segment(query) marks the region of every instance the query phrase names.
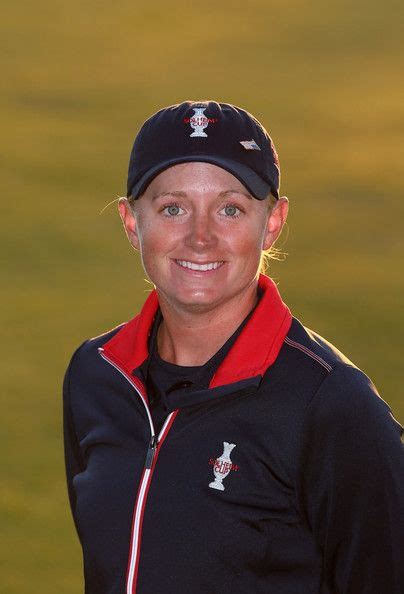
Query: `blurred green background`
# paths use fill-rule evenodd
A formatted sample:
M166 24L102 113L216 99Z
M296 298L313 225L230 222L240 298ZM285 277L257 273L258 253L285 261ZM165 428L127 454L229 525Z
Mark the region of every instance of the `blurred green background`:
M295 316L331 341L370 376L399 419L404 420L401 389L403 317L401 313L403 237L404 84L402 74L404 4L372 0L286 1L173 3L40 0L34 3L9 1L2 5L0 44L3 57L0 100L3 115L1 127L3 306L1 455L3 460L1 487L0 591L4 594L74 594L82 592L81 554L68 507L65 483L61 427L61 380L72 351L86 338L98 334L135 315L149 290L137 259L124 238L115 203L100 214L104 206L125 192L126 168L132 141L141 123L160 107L188 99L214 99L236 104L254 113L270 131L278 148L282 170L282 190L291 200L289 223L277 246L289 254L285 261L273 263L270 271Z

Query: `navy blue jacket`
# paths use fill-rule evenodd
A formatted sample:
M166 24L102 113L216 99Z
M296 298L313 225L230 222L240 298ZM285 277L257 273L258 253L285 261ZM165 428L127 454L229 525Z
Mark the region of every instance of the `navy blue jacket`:
M83 551L86 594L395 594L404 593L404 454L400 437L402 429L368 377L331 344L301 324L282 301L274 282L262 274L258 282L263 292L261 300L214 375L208 389L192 392L186 402L170 393L168 416L157 436L154 431L147 395L139 371L148 357L148 338L158 306L157 293L152 291L137 318L97 338L86 341L73 355L64 381L64 432L67 481L72 514Z

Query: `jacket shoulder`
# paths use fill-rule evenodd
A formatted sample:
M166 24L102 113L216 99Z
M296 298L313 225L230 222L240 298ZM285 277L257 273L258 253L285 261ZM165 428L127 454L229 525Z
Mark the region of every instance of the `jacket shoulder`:
M356 401L361 393L366 399L370 394L379 396L376 388L370 378L342 352L330 342L316 332L306 327L297 319L293 317L291 327L284 341L277 367L281 374L283 382L290 386L293 392L299 394L299 403L307 407L319 390L323 393L330 392L337 396L336 403L344 406L343 402L349 399L349 395L356 394ZM294 373L289 373L292 368Z
M343 353L334 345L319 334L302 324L297 318L293 317L291 327L285 339L285 343L292 349L294 349L300 353L300 359L316 363L328 372L341 365L351 367L358 369L356 365Z
M330 342L314 331L306 327L294 317L290 331L285 340L286 345L298 353L302 362L306 357L306 363L301 363L306 371L308 365L315 365L323 370L323 378L318 384L318 389L313 392L313 397L310 401L311 409L320 406L327 421L341 417L345 418L349 417L358 421L365 412L376 414L380 413L391 412L389 405L383 400L374 384L367 374L357 366L337 348Z
M68 368L66 373L68 374L73 365L75 368L88 365L92 367L91 363L99 360L98 349L102 347L120 331L129 322L123 322L117 326L97 336L87 339L79 345L73 353L70 360Z

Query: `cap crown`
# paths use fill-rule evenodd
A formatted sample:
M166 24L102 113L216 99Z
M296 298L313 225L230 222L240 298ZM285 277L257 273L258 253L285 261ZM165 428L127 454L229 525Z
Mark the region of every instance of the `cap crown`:
M136 198L140 196L154 177L163 170L177 163L193 161L204 161L216 164L228 170L244 184L256 198L263 199L271 192L279 198L279 164L277 154L271 138L260 122L248 112L231 104L208 101L186 101L159 110L144 122L135 140L129 163L127 194Z

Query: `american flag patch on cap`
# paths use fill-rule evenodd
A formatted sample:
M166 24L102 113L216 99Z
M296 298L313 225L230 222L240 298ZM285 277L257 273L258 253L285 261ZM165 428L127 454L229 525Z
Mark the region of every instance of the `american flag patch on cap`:
M261 150L260 148L255 141L254 139L250 140L240 141L240 144L247 150Z

